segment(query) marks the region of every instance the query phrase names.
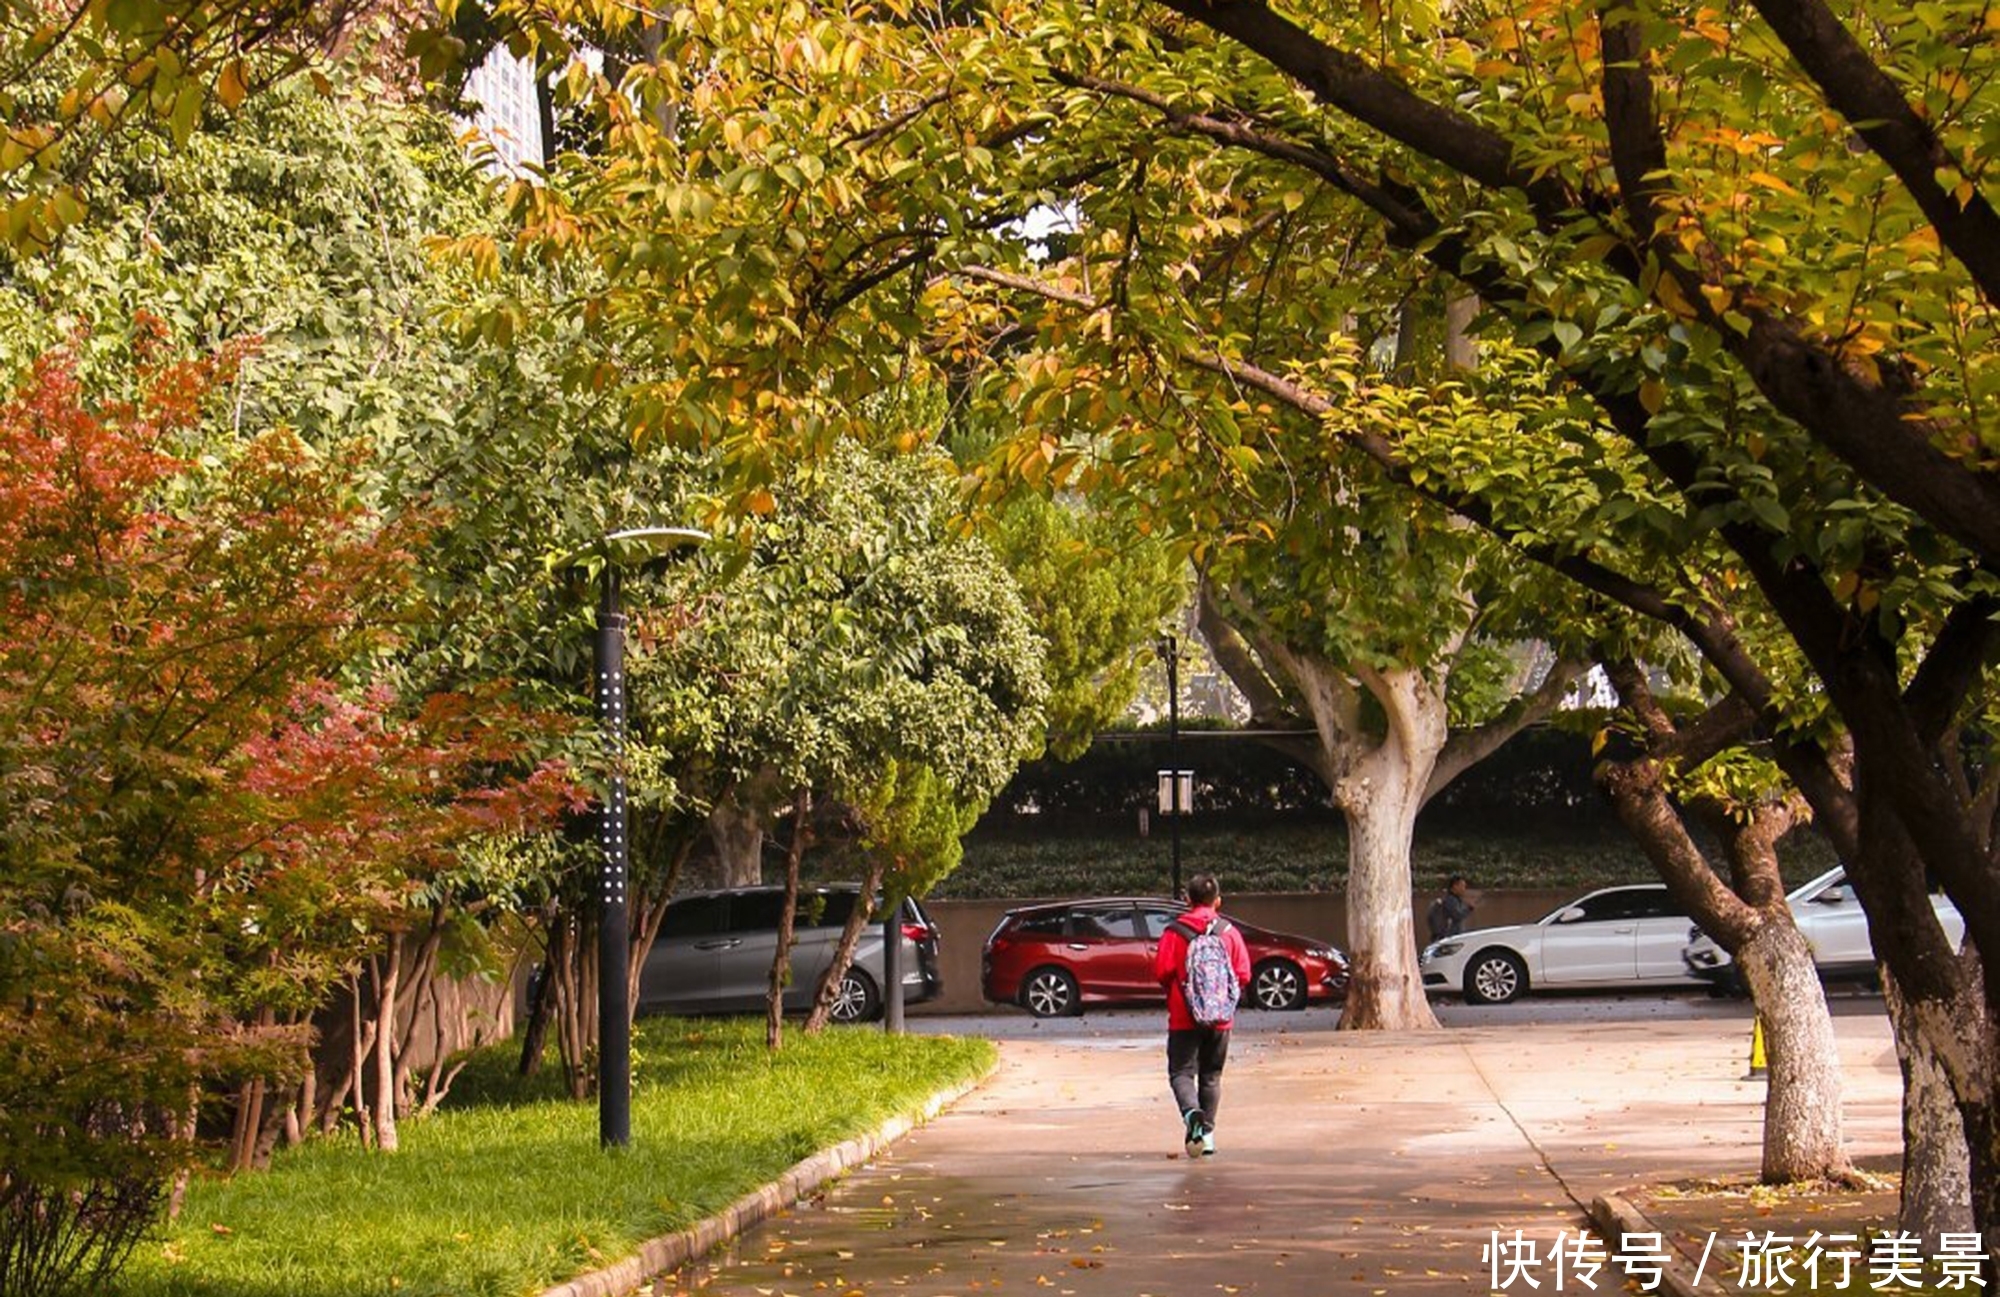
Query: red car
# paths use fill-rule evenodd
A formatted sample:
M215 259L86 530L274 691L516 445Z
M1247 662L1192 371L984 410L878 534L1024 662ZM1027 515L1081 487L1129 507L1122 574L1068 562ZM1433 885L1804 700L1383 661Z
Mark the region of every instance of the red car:
M988 1001L1021 1005L1040 1018L1078 1014L1085 1002L1163 1002L1166 994L1153 978L1153 959L1161 933L1185 909L1171 901L1153 898L1101 898L1030 906L1007 912L986 942L982 959L982 990ZM1345 996L1349 973L1346 955L1322 941L1272 931L1225 916L1244 936L1252 963L1251 983L1244 988L1244 1004L1264 1009L1289 1010Z

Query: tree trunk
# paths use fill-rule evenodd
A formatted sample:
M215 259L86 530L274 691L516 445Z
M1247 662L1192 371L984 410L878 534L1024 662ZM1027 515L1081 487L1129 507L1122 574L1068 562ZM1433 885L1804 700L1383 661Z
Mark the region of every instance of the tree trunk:
M1644 751L1628 760L1603 760L1595 777L1620 818L1684 909L1737 962L1765 1024L1769 1059L1761 1177L1767 1182L1853 1178L1841 1118L1841 1077L1835 1036L1811 952L1791 918L1774 845L1797 819L1797 803L1787 796L1740 804L1699 803L1705 822L1725 844L1735 888L1727 886L1692 837L1665 787L1669 767L1695 768L1746 737L1750 714L1725 703L1682 727L1659 705L1642 670L1631 661L1606 661L1605 667L1645 738Z
M803 1026L805 1034L817 1034L827 1025L841 982L850 966L861 935L870 922L872 915L872 899L882 884L886 863L881 855L871 852L861 893L842 930L831 962L817 985L812 1008ZM885 1001L891 989L885 986L881 988Z
M377 1147L385 1153L398 1150L398 1134L396 1120L395 1018L400 981L402 958L402 935L391 933L388 940L388 952L377 994L374 1068L376 1088L374 1112L374 1128Z
M562 946L563 961L551 965L550 977L554 980L558 1048L570 1097L581 1101L590 1095L595 1074L594 1057L597 1040L595 926L586 913L567 912L560 920L567 934Z
M557 997L555 986L559 966L566 960L567 927L559 910L548 917L544 959L530 998L528 1018L523 1027L520 1057L517 1067L518 1074L525 1078L538 1072L545 1046L548 1027L553 1018Z
M1855 774L1857 845L1847 873L1867 915L1871 940L1884 965L1885 994L1894 988L1899 1055L1908 1087L1913 1077L1923 1093L1904 1096L1905 1135L1922 1142L1904 1151L1921 1169L1918 1229L1951 1217L1950 1206L1938 1200L1957 1186L1956 1177L1942 1171L1945 1160L1963 1151L1968 1210L1973 1228L1984 1235L1989 1285L1996 1279L1994 1256L2000 1245L2000 1128L1995 1119L1996 1086L2000 1080L2000 1025L1986 987L1987 974L1976 947L1953 951L1938 923L1923 882L1926 870L1890 787L1902 773L1857 744ZM1950 1108L1928 1092L1932 1080L1941 1078L1953 1098ZM1949 1116L1955 1108L1961 1144L1951 1140Z
M362 978L359 969L350 980L352 1030L347 1088L351 1095L357 1125L364 1145L371 1141L373 1134L364 1082L366 1062L372 1036L363 1033L373 1030L364 1020L362 1010ZM331 1122L338 1124L337 1098L330 1112ZM370 958L371 968L376 961Z
M197 1136L201 1096L199 1084L189 1085L185 1104L173 1117L173 1132L175 1140L191 1144ZM184 1204L191 1173L184 1167L174 1173L168 1194L165 1213L167 1221L178 1221Z
M434 905L430 922L415 955L410 961L397 1002L392 1003L390 1021L400 1027L395 1035L394 1070L392 1092L396 1101L393 1110L398 1117L408 1116L412 1110L411 1073L417 1035L425 1019L428 1006L432 1025L437 1026L437 962L442 943L445 921L444 905ZM434 1030L432 1047L441 1058L447 1047L442 1028Z
M1476 295L1463 291L1455 285L1448 285L1445 315L1445 340L1446 364L1452 371L1471 371L1478 360L1471 333L1471 326L1479 308L1479 300Z
M776 1052L782 1045L783 994L791 978L790 964L802 859L808 838L810 802L809 794L801 789L794 797L792 839L787 855L784 902L780 916L775 953L770 972L767 1006L767 1047Z
M687 836L675 848L664 877L644 892L634 891L636 909L629 935L629 950L627 992L628 1014L636 1020L645 965L656 940L668 908L677 888L686 863L695 845L695 837Z
M762 855L765 836L762 815L753 807L747 807L740 802L736 793L732 792L717 801L710 815L708 830L717 855L722 885L729 888L755 886L762 884Z
M1447 737L1444 697L1418 670L1396 669L1379 673L1370 688L1388 713L1388 731L1380 744L1355 762L1334 792L1349 832L1348 927L1350 982L1339 1026L1343 1030L1393 1030L1435 1028L1438 1024L1421 981L1411 901L1413 890L1410 853L1414 824L1434 765Z
M254 1168L256 1135L262 1124L266 1087L265 1077L254 1077L238 1088L227 1169L233 1174Z
M1761 1177L1767 1184L1819 1179L1852 1180L1852 1165L1845 1148L1842 1117L1842 1079L1838 1047L1810 946L1792 923L1764 922L1734 955L1764 1022L1768 1065Z
M1922 1238L1924 1255L1936 1255L1941 1234L1969 1232L1973 1228L1970 1162L1964 1128L1949 1082L1920 1038L1909 1008L1890 973L1883 971L1883 995L1895 1036L1897 1053L1904 1083L1902 1102L1903 1156L1898 1228Z

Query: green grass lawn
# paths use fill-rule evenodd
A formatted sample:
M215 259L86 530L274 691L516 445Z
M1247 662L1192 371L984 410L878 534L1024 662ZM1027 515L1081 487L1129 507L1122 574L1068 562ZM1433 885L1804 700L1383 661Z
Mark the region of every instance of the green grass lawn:
M552 1075L525 1082L512 1074L515 1045L485 1052L462 1074L445 1109L428 1120L405 1122L398 1154L368 1153L350 1138L320 1140L279 1154L269 1172L195 1183L179 1220L137 1249L117 1291L128 1297L518 1297L629 1254L644 1240L693 1223L818 1150L868 1130L990 1066L994 1049L987 1041L888 1035L867 1028L835 1029L812 1039L789 1029L780 1054L763 1049L761 1020L649 1020L636 1032L632 1147L607 1154L598 1149L596 1105L559 1098Z

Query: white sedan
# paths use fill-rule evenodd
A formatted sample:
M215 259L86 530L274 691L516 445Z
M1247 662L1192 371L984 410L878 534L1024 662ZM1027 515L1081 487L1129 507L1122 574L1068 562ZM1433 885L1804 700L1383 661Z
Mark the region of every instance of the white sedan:
M1432 942L1420 953L1420 969L1427 992L1461 992L1468 1002L1495 1004L1514 1000L1530 989L1692 984L1694 980L1682 959L1691 920L1662 884L1642 884L1599 889L1559 908L1535 923L1473 930Z
M1789 893L1788 900L1797 928L1809 943L1821 978L1827 981L1861 980L1874 981L1877 977L1877 966L1864 912L1845 880L1844 868L1836 867ZM1743 987L1730 955L1697 929L1690 928L1682 959L1691 974L1740 992ZM1930 899L1950 946L1957 950L1963 941L1964 921L1951 900L1934 887Z

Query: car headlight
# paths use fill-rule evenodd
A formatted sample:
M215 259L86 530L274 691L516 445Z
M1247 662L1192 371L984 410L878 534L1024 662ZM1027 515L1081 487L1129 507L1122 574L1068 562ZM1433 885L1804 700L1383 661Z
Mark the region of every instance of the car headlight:
M1334 961L1345 962L1339 951L1328 947L1308 947L1304 953L1310 958L1323 961Z
M1455 940L1449 940L1432 944L1423 951L1422 958L1426 960L1434 958L1449 956L1456 953L1463 948L1464 942Z

